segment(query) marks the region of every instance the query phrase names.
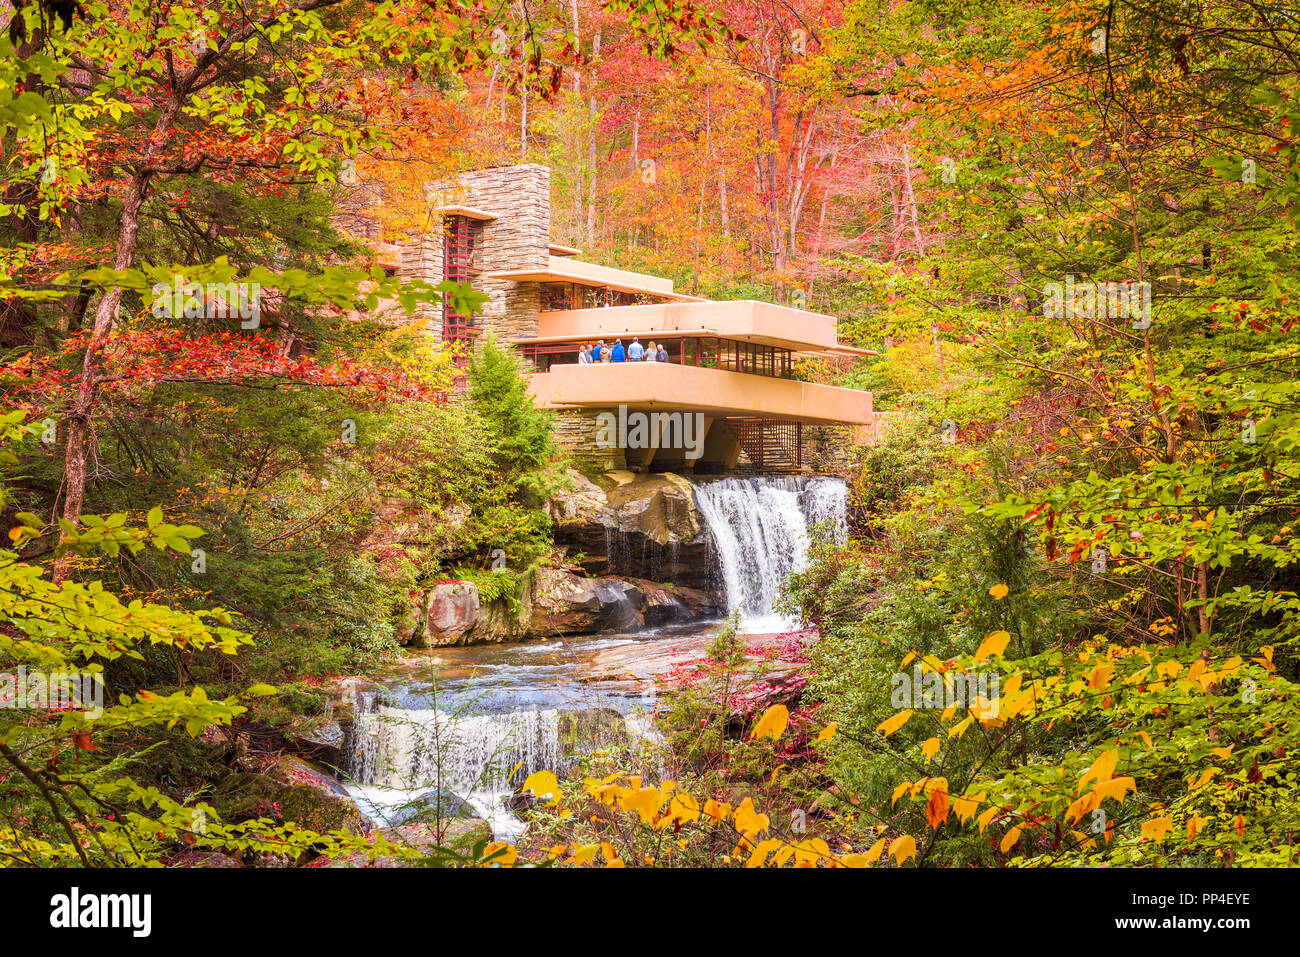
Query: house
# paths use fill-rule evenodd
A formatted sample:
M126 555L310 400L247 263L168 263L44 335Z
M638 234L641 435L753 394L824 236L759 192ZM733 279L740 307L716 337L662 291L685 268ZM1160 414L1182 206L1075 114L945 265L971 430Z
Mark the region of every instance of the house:
M531 390L539 405L558 410L562 437L575 453L598 467L697 471L796 472L836 468L850 437L874 436L876 420L871 393L795 380L794 362L803 356L849 357L871 353L839 344L834 317L758 301L707 301L675 292L672 280L585 262L580 251L551 241L549 169L536 163L475 170L428 191L432 214L443 228L400 250L399 274L436 283L445 279L471 283L489 297L479 316L461 316L444 306L428 316L430 328L447 342L470 341L487 332L515 347L531 374ZM665 344L669 363L577 364L581 344L621 339L626 347L634 337Z

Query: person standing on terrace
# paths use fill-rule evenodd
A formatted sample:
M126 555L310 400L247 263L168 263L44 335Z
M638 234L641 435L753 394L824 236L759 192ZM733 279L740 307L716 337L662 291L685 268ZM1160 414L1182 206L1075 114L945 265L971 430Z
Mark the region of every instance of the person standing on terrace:
M578 359L578 364L592 364L591 348L586 344L583 344L579 350Z
M642 361L644 350L638 338L634 337L627 350L627 357L628 361Z
M650 341L645 350L644 357L644 361L651 362L657 361L657 353L656 346L654 341Z
M616 339L613 347L611 351L611 358L613 362L622 362L626 361L626 353L620 339Z
M663 344L660 342L657 353L657 361L663 363L667 363L671 361L668 353Z
M592 362L600 362L602 357L602 352L605 351L604 340L598 340L598 341L591 351L591 356Z

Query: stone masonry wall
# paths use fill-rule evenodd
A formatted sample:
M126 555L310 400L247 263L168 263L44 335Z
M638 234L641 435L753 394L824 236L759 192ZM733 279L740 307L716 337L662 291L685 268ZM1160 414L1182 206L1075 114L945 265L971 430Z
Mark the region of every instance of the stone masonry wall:
M556 412L556 437L560 444L569 450L580 466L588 470L602 471L621 470L627 468L624 450L617 448L602 448L597 445L597 417L602 410L567 410Z
M550 173L548 168L534 163L482 169L459 174L453 182L430 185L432 206L462 205L497 215L497 220L484 223L477 265L482 274L517 269L545 269L549 264L550 220ZM503 343L510 338L536 335L541 304L541 285L480 277L474 280L475 287L489 296L476 323ZM401 275L437 282L443 279L442 251L444 238L439 233L405 249ZM437 315L431 331L441 334L441 310L429 310Z
M849 451L853 444L852 427L833 425L819 426L805 425L802 430L803 444L802 458L804 466L820 472L844 475L848 473L849 459Z

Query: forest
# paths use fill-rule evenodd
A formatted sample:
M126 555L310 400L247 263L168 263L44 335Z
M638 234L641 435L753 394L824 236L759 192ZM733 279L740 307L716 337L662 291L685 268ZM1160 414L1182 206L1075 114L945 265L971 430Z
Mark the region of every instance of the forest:
M1276 0L172 0L9 0L0 45L0 507L0 860L6 869L747 868L1287 868L1300 864L1300 379L1300 17ZM594 430L597 413L681 412L677 446Z

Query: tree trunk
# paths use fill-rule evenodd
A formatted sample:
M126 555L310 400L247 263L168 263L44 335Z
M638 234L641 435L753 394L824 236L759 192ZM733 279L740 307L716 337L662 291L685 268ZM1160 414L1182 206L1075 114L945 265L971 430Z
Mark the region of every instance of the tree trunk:
M597 144L596 139L596 127L597 105L593 84L589 84L588 115L588 182L586 239L587 243L594 243L596 231ZM601 33L598 28L593 36L592 51L593 62L599 55L601 44Z
M98 384L97 375L98 358L115 324L123 292L121 287L115 285L104 292L96 308L90 341L84 354L82 372L73 404L66 417L68 432L65 456L63 518L74 523L78 522L83 509L88 472L90 427ZM130 183L123 202L113 268L119 272L131 268L138 246L140 213L147 195L152 174L149 167L155 157L172 139L172 128L180 108L179 93L168 100L156 123L153 136ZM56 559L51 578L56 583L66 579L68 570L68 555Z

